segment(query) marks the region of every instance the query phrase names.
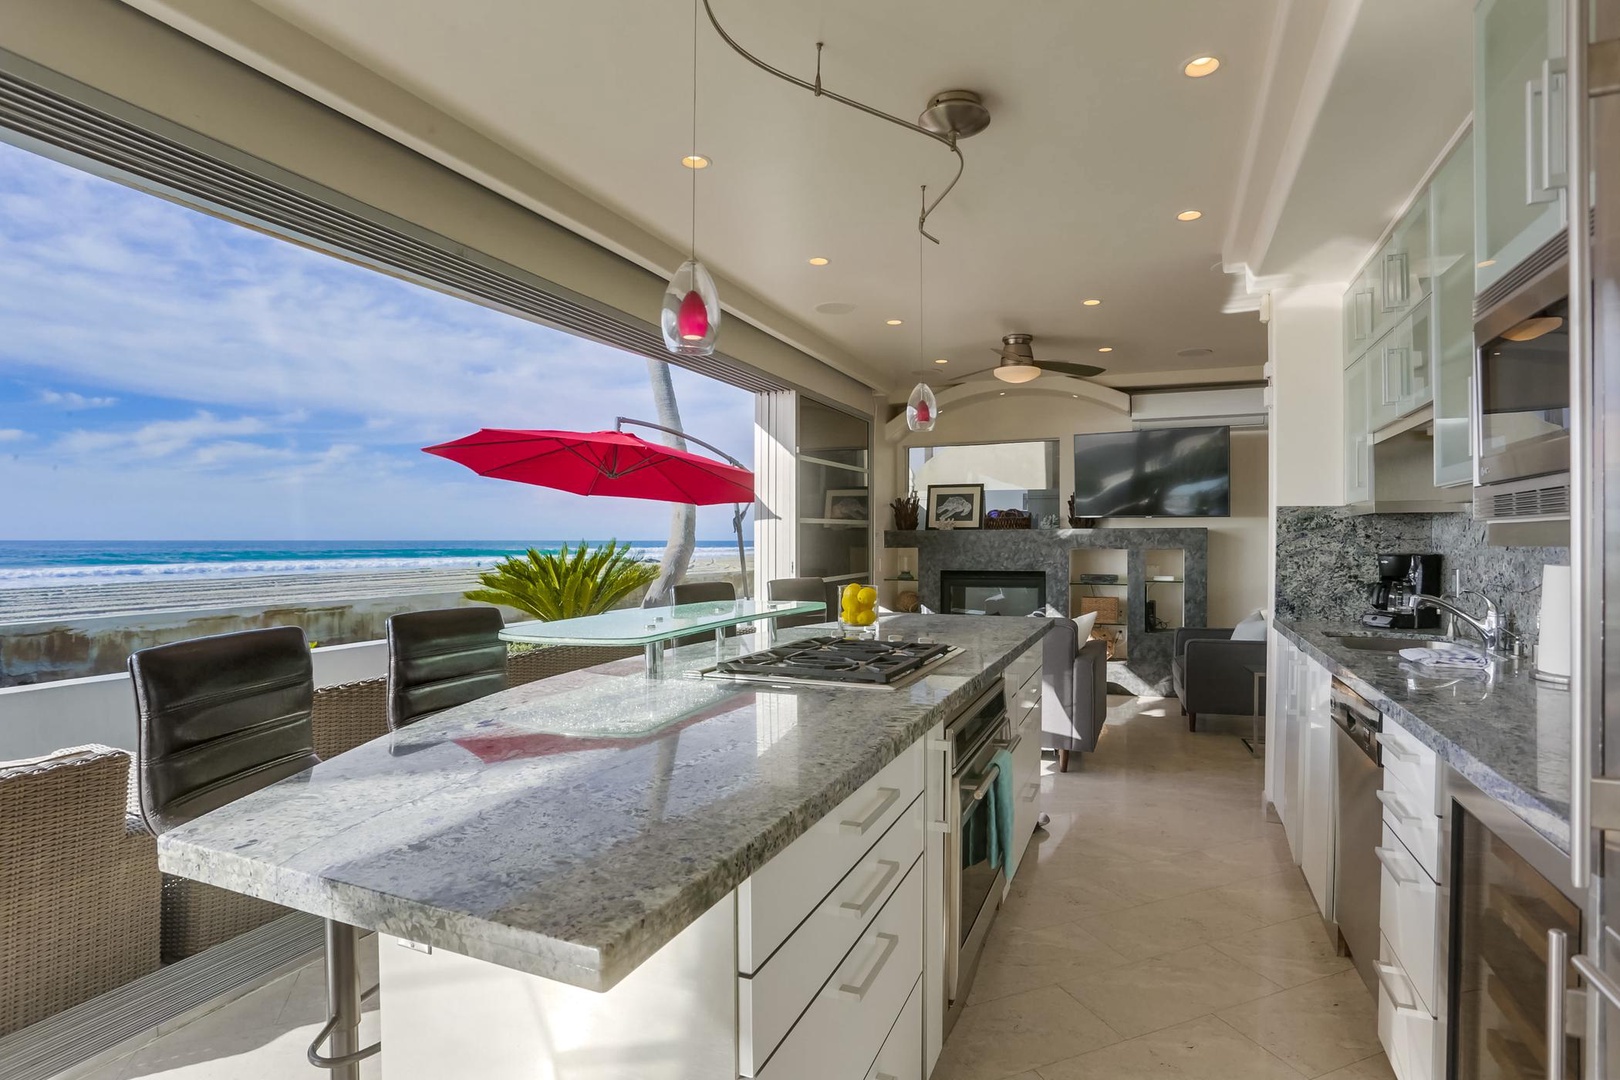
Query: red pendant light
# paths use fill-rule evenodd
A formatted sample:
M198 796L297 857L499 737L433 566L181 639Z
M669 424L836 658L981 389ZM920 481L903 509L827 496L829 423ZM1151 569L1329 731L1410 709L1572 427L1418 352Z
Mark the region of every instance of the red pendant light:
M665 292L662 305L661 330L666 349L674 355L708 356L713 354L721 320L721 310L712 277L695 255L697 161L705 161L696 150L698 56L697 51L698 12L694 1L693 18L693 53L692 148L685 162L691 172L691 257L676 271Z

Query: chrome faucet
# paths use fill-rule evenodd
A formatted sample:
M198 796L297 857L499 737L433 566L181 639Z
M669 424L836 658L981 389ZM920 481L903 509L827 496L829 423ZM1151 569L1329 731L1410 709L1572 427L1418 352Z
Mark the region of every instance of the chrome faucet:
M1432 607L1444 612L1471 628L1479 635L1487 654L1501 654L1505 644L1506 632L1496 604L1482 592L1471 590L1472 595L1480 597L1486 607L1483 617L1476 617L1445 598L1428 595L1417 595L1412 606L1414 611L1424 607ZM1462 593L1456 599L1470 594Z

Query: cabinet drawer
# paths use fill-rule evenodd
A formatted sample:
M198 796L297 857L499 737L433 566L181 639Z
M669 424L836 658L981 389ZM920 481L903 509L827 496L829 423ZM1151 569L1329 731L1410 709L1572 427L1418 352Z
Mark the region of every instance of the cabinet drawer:
M923 787L924 747L919 740L738 887L739 970L743 974L753 974L849 872L911 804Z
M1422 797L1412 793L1386 771L1382 789L1377 794L1383 808L1382 813L1384 825L1393 831L1431 879L1437 882L1441 881L1440 864L1441 819L1428 811L1422 803Z
M1439 759L1434 751L1401 728L1386 715L1380 740L1384 750L1382 757L1385 773L1385 786L1390 787L1391 778L1415 801L1415 808L1437 817L1442 813Z
M1383 829L1383 846L1376 850L1381 863L1380 930L1392 953L1405 973L1423 1007L1432 1009L1438 1001L1439 889L1386 823Z
M831 1078L864 1076L878 1055L922 972L923 871L919 860L869 928L839 964L786 1038L757 1075L763 1080L827 1080Z
M1014 799L1014 816L1009 883L1016 872L1035 830L1040 806L1041 730L1038 721L1026 724L1015 733L1016 742L1012 752L1014 771L1013 795Z
M739 977L739 1065L744 1076L755 1075L826 981L832 965L855 944L922 854L925 827L923 800L919 797L815 910L753 975Z
M1397 1080L1434 1080L1438 1075L1437 1064L1441 1059L1437 1049L1438 1025L1434 1017L1416 996L1412 983L1396 959L1390 954L1387 942L1382 942L1381 960L1376 966L1378 982L1378 1027L1380 1039Z
M1003 675L1010 711L1017 692L1033 683L1038 689L1044 649L1044 638L1010 661Z
M866 1080L925 1080L922 1067L923 1049L923 1016L921 979L919 979L877 1058L866 1075Z

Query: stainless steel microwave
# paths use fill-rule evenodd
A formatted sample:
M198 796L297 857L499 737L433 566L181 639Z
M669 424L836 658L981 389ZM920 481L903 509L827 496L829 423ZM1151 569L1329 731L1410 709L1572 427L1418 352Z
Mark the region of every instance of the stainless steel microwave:
M1567 264L1561 261L1477 318L1475 325L1476 354L1472 386L1472 400L1475 473L1475 517L1487 520L1545 520L1569 517L1570 377Z

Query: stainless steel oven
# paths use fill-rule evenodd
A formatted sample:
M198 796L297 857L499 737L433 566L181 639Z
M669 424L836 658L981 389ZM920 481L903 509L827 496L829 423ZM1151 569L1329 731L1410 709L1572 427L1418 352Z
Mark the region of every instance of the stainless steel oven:
M1476 471L1476 516L1490 520L1567 517L1570 461L1570 373L1568 281L1565 262L1557 263L1479 317L1475 326L1476 356L1472 390Z
M1006 887L1003 870L990 862L990 790L998 776L998 767L990 762L998 751L1015 747L1002 686L1000 681L945 727L946 766L950 780L945 799L946 826L945 889L946 932L944 985L946 1010L944 1030L948 1033L966 1002L979 957Z

